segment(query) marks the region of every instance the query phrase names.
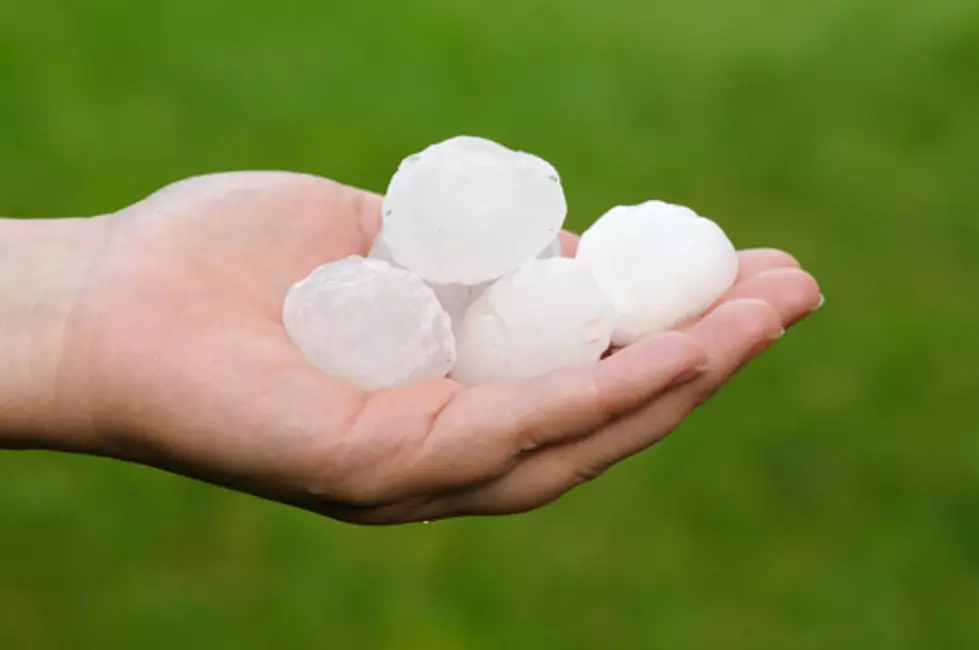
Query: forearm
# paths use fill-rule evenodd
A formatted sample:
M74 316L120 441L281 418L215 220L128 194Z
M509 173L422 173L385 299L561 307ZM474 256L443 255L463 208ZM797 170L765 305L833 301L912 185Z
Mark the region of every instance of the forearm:
M0 219L0 448L84 448L84 414L75 407L81 387L67 384L62 368L63 354L72 318L72 311L94 265L101 237L101 219L26 220Z

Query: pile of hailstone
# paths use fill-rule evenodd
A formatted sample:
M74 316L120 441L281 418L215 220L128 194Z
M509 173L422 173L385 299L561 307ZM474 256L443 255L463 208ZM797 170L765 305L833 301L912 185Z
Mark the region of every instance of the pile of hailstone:
M368 390L448 376L465 385L534 377L563 367L598 361L611 346L629 346L648 334L669 329L706 311L734 282L739 268L735 248L717 224L684 207L658 201L612 208L583 234L575 258L563 257L559 238L568 209L557 170L541 158L480 138L464 136L447 140L406 158L392 178L384 200L382 226L368 257L352 256L320 266L288 291L282 315L288 334L307 359L322 370Z

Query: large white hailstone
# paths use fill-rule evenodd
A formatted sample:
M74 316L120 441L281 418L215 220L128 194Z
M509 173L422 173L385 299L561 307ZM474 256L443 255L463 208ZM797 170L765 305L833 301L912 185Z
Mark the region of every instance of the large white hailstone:
M405 159L392 178L383 202L383 229L386 245L394 261L433 283L475 285L494 280L535 258L558 236L568 211L559 176L554 167L537 156L512 150L489 140L461 135L434 145Z
M596 279L619 313L613 339L615 346L629 345L651 333L667 330L692 317L702 314L733 285L738 273L738 258L735 248L722 229L711 220L700 216L688 208L659 201L650 201L639 205L615 207L600 218L582 235L576 257L589 267Z
M311 363L327 373L344 379L365 390L402 385L423 380L445 377L456 361L455 341L449 317L430 288L417 275L379 260L352 256L319 267L289 290L284 303L283 320L289 336Z
M470 307L456 337L458 358L451 376L465 386L492 381L530 378L565 367L597 361L608 348L615 321L615 311L586 266L575 259L559 257L545 260L534 260L497 281Z

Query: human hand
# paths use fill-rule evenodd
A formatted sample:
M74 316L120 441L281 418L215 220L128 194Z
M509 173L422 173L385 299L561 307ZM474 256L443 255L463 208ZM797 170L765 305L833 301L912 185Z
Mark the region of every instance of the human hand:
M356 523L387 524L468 515L516 513L540 507L664 437L746 363L819 305L818 284L788 254L768 250L742 251L739 281L709 314L679 331L655 335L598 363L565 369L531 380L490 384L464 389L448 378L366 393L309 365L286 335L280 316L287 288L324 262L367 252L380 226L380 197L316 177L284 173L246 172L194 178L171 186L124 210L92 221L85 264L77 263L74 283L62 281L57 333L50 383L57 387L31 419L7 417L25 429L59 430L57 436L17 436L18 446L42 446L95 453L142 463ZM572 254L577 238L565 233L565 251Z

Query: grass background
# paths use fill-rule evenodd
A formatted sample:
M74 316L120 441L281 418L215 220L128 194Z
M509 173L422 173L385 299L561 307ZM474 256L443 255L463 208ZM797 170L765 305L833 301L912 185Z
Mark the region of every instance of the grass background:
M778 344L664 443L540 512L508 519L459 521L381 530L351 527L149 470L94 459L12 453L0 455L0 649L474 648L956 649L979 647L979 191L979 5L973 0L684 1L612 0L227 1L9 0L0 4L0 214L19 216L87 215L116 209L184 176L231 169L276 168L318 173L381 192L402 156L457 133L480 134L544 156L561 170L577 230L615 204L660 198L689 205L719 220L739 246L778 246L794 252L823 283L825 309Z

